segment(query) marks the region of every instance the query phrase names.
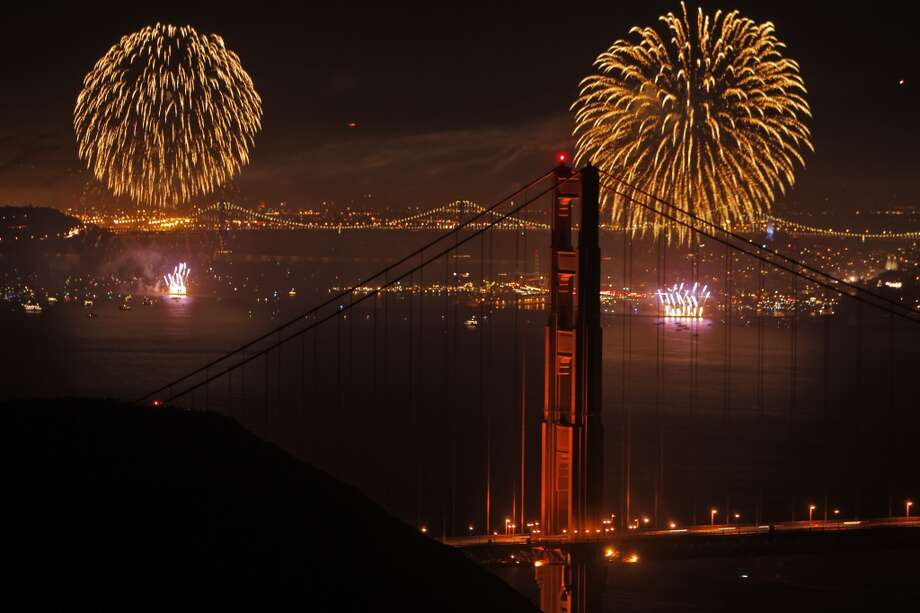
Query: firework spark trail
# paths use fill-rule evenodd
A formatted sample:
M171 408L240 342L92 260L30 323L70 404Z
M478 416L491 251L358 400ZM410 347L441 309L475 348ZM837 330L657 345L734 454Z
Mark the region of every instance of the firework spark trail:
M261 100L237 55L226 48L221 36L200 34L191 27L156 24L124 37L99 60L86 77L73 114L79 155L98 180L106 184L117 197L126 194L138 203L163 207L177 205L195 197L212 192L234 177L249 161L249 151L261 126Z
M711 296L707 284L701 287L699 283L695 283L690 287L685 287L684 282L657 292L659 300L664 308L664 316L670 318L694 318L698 319L704 317L704 308Z
M190 268L183 262L175 266L173 273L168 273L163 277L166 284L169 296L187 296L187 283L190 272Z
M707 15L699 8L694 26L683 2L681 16L671 13L660 18L665 32L649 27L630 30L636 41L618 40L594 62L599 72L582 80L575 104L577 162L591 161L603 171L634 186L635 190L619 185L620 196L607 189L601 192L605 210L614 224L651 230L656 236L663 231L679 241L688 241L690 229L671 225L651 211L627 203L633 198L648 201L638 190L646 191L688 210L704 220L727 227L753 223L770 210L776 197L793 185L795 165L804 165L802 149L813 150L809 130L802 120L811 116L797 62L783 56L784 44L777 39L773 23L759 24L734 12Z

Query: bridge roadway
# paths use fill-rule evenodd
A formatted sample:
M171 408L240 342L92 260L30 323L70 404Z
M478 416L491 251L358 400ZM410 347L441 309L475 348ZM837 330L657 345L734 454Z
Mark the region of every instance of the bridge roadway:
M665 537L677 537L682 535L736 536L769 533L771 524L776 532L789 533L849 531L883 528L920 528L920 517L896 517L880 519L795 521L766 524L701 525L661 530L628 530L625 534L621 531L587 537L541 538L537 535L475 535L463 537L449 537L442 540L445 544L459 548L473 547L485 545L509 545L518 546L525 545L542 546L571 544L612 543L625 538L632 542Z

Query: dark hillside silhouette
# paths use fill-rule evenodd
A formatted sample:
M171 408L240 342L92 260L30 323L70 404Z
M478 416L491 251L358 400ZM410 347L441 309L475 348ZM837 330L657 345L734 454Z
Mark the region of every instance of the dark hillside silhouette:
M150 607L178 609L204 605L208 610L245 605L262 611L288 606L293 610L467 611L476 610L532 610L526 599L455 550L440 545L390 516L356 490L296 460L220 415L165 408L151 409L105 401L65 400L49 402L19 401L3 406L7 475L3 486L7 518L3 550L11 586L22 591L28 609L127 610Z

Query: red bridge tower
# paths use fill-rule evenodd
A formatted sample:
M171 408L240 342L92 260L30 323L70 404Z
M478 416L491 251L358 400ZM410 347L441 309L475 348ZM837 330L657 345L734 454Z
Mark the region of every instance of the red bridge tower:
M596 169L588 165L579 173L566 166L561 165L555 169L552 220L549 317L545 332L544 414L541 426L542 445L541 466L541 529L545 537L580 534L600 528L603 502L603 434L601 418L601 382L602 338L600 315L600 255L598 231L599 211L599 177ZM578 251L572 247L572 214L578 204L582 207Z

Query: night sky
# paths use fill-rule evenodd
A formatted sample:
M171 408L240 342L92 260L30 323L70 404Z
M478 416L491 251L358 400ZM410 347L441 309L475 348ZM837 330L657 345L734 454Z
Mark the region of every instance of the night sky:
M251 3L241 9L228 3L120 3L112 6L71 2L65 9L45 2L23 2L5 10L0 69L0 204L30 203L64 208L78 204L89 178L77 157L70 117L84 75L120 36L159 21L222 34L228 47L237 52L264 100L264 130L257 138L250 165L235 184L243 204L288 202L290 206L314 206L325 200L343 204L371 193L377 206L435 205L461 196L488 202L548 168L556 151L571 147L572 119L568 109L594 58L634 25L653 25L660 13L679 10L679 2L618 3L607 1L539 6L535 3L398 5L394 3L303 5ZM839 2L831 10L810 2L739 2L702 4L707 10L736 8L756 20L773 20L790 56L800 62L814 116L810 124L816 149L783 208L863 210L899 205L920 205L920 135L916 27L899 3L863 3L856 11Z

